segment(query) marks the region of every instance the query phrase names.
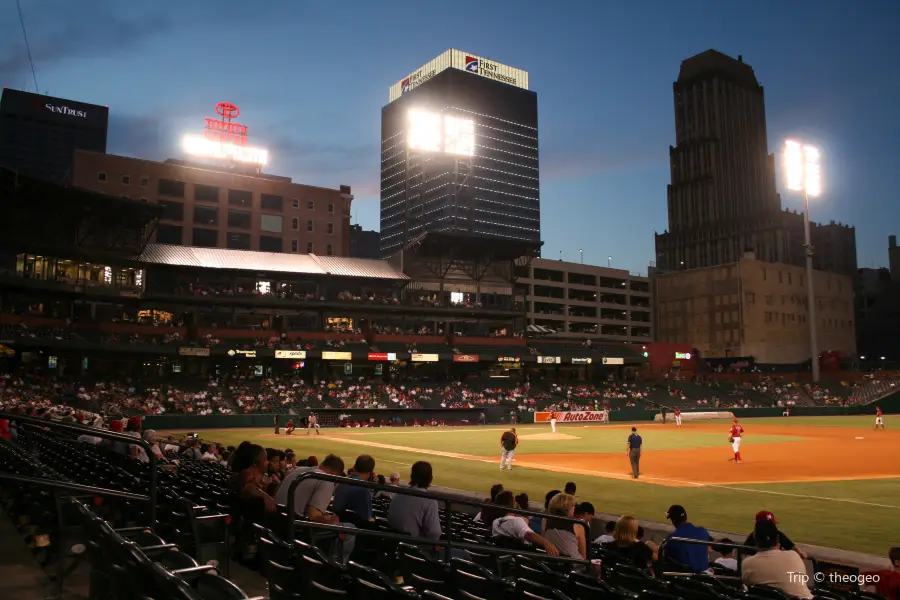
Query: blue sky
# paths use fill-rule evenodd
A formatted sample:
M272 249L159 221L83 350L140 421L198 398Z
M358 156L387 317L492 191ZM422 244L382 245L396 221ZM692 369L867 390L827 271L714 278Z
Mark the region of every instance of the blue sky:
M674 143L672 85L683 59L712 47L733 56L742 54L765 87L770 151L775 151L786 136L798 136L823 148L825 194L812 207L813 220L855 224L860 267L886 265L887 235L900 232L900 93L899 3L882 0L856 4L842 0L765 0L755 3L703 0L430 2L426 0L308 2L304 0L159 2L21 0L41 92L110 106L110 152L156 159L177 156L180 135L200 128L218 100L240 105L253 142L271 149L271 172L294 177L296 181L326 186L352 185L356 196L353 218L367 228L378 228L379 119L390 85L451 46L527 70L540 107L542 226L544 257L577 260L580 247L586 262L607 263L642 274L654 257L654 233L667 227L668 145ZM13 1L0 5L0 85L35 90ZM778 180L785 206L799 208L799 198L783 191L783 177Z

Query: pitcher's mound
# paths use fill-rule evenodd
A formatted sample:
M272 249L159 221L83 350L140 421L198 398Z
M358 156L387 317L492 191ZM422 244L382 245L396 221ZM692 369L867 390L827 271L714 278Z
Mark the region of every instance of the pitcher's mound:
M524 439L541 441L548 440L571 440L580 439L579 437L561 433L549 433L526 434L518 436L520 440L524 440Z

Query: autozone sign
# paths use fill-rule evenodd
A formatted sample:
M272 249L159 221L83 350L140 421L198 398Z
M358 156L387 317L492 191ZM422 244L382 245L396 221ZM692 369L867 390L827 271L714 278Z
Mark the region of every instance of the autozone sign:
M554 419L558 422L564 423L571 422L608 422L607 411L560 411L558 412L534 412L535 423L548 422Z
M480 355L460 354L456 354L452 357L454 362L470 363L476 363L480 361Z

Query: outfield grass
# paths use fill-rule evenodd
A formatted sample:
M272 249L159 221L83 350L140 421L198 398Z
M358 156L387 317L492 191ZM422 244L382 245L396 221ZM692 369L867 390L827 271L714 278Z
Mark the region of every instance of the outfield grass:
M566 481L573 480L578 483L578 497L592 502L600 513L629 514L648 521L664 521L666 508L673 503L684 504L694 523L716 530L749 533L756 512L763 509L775 512L785 533L798 542L884 555L900 538L900 479L881 479L793 483L745 484L699 487L670 487L588 475L574 475L527 468L500 471L497 464L427 454L430 450L480 456L497 456L501 428L488 426L481 428L410 428L399 430L365 429L341 430L340 436L359 432L348 439L415 448L421 452L354 445L332 438L327 429L325 435L273 436L269 430L204 430L201 437L234 446L247 438L266 447L291 446L299 456L337 454L350 465L358 454L369 453L376 458L379 473L398 471L405 480L412 462L426 459L434 466L435 484L452 488L485 492L498 481L516 492L527 492L533 501L541 501L549 489L561 489ZM602 427L562 426L557 431L579 436L576 440L529 440L527 435L549 432L547 425L516 427L523 440L518 455L525 459L529 454L622 453L625 466L624 445L628 429L614 426ZM723 435L676 429L672 427L644 427L638 422L649 451L723 446ZM784 425L871 428L875 417L800 417L742 420L750 432L755 425ZM760 444L801 440L802 436L772 436L753 434L752 444ZM897 460L893 457L873 456L871 460Z

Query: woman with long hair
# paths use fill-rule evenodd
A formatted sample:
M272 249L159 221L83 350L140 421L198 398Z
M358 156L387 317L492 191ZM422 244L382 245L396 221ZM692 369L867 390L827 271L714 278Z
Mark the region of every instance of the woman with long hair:
M260 508L267 512L275 512L275 501L266 491L263 477L268 467L268 458L266 450L257 444L250 444L246 446L242 445L236 450L232 466L232 478L230 484L230 492L235 495L237 505L243 517L256 521L261 517Z
M605 543L601 547L615 552L635 566L645 569L649 568L654 558L654 551L644 543L638 540L638 523L633 517L626 515L619 518L613 532L613 541Z

